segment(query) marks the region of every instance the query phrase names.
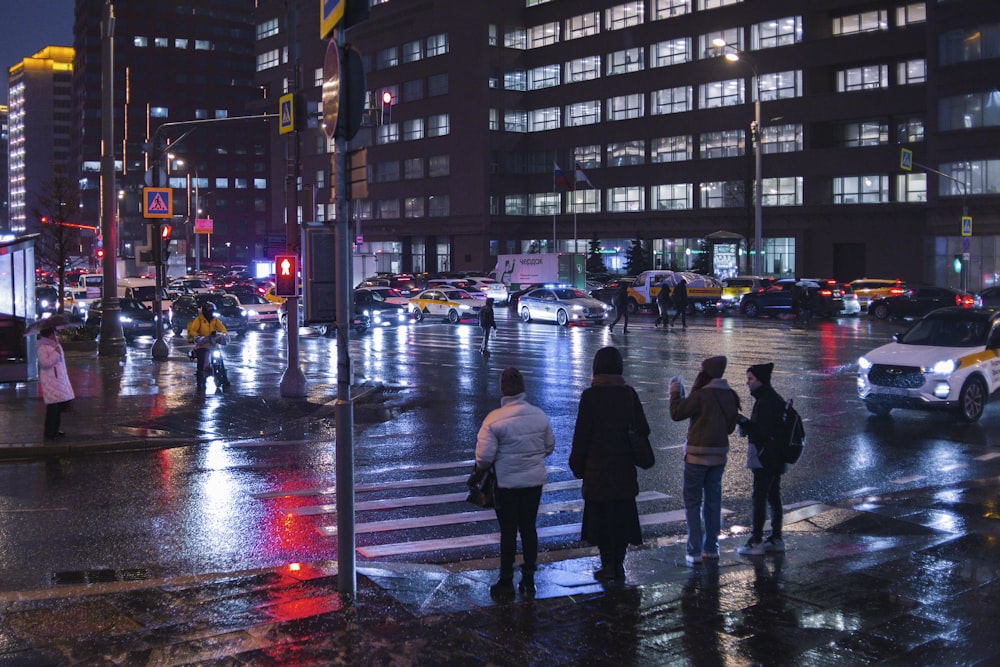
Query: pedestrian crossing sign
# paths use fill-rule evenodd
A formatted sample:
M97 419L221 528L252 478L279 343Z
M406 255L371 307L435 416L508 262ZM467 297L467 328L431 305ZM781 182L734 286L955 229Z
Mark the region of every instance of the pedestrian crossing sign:
M279 99L279 134L282 135L295 131L294 122L295 115L294 110L294 94L290 93L281 96Z
M161 188L147 187L143 189L143 218L170 218L173 216L172 207L172 188Z

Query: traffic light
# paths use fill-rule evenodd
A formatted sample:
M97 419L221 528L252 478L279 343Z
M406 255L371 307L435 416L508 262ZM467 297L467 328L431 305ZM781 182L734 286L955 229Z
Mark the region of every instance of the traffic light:
M95 257L99 260L103 259L104 255L104 249L102 248L97 248L95 255Z
M391 120L391 111L393 100L393 95L389 90L385 90L382 94L382 120L381 124L384 125L390 124Z
M161 252L162 262L167 262L170 256L171 252L170 248L172 231L172 225L168 224L162 224L160 227L160 232Z
M963 264L962 255L954 255L953 267L955 274L961 274L962 272Z
M275 295L283 297L294 297L298 295L297 289L298 285L297 257L293 255L280 255L275 257L275 270L276 274Z

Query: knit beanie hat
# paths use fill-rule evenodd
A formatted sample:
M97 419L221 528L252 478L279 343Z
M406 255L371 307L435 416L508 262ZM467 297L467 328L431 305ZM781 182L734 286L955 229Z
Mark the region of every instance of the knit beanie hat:
M749 366L748 370L754 377L765 385L770 385L772 373L774 367L774 363L766 363Z
M500 383L501 391L503 396L513 396L525 392L525 385L523 377L519 370L513 367L508 367L503 370L501 374Z
M722 378L727 365L727 358L724 356L716 356L705 359L702 363L702 370L714 379Z
M593 375L623 375L623 359L619 350L615 347L609 347L600 348L595 355L593 362Z

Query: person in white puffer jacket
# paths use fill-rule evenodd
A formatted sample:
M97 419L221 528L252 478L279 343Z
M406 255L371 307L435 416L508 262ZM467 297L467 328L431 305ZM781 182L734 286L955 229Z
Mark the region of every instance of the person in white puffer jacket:
M36 352L38 361L40 390L46 406L46 413L44 425L44 438L51 439L66 435L60 430L61 414L75 397L67 372L63 350L56 336L56 330L52 328L44 328L38 335L36 343Z
M554 451L555 438L548 418L541 409L527 402L523 376L516 368L508 367L501 373L501 407L490 412L484 420L478 434L476 450L476 469L484 470L494 465L497 483L495 510L500 527L500 567L499 580L490 590L492 597L500 599L514 597L513 572L518 532L521 538L523 563L519 590L531 597L535 592L534 575L537 565L538 542L536 520L542 489L547 477L545 458Z

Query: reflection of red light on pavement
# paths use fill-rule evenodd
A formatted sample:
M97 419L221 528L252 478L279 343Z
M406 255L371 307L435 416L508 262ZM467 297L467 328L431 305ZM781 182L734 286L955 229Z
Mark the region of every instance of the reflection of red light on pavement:
M299 571L301 569L301 565L298 563L292 563L288 565L289 570L295 572Z

